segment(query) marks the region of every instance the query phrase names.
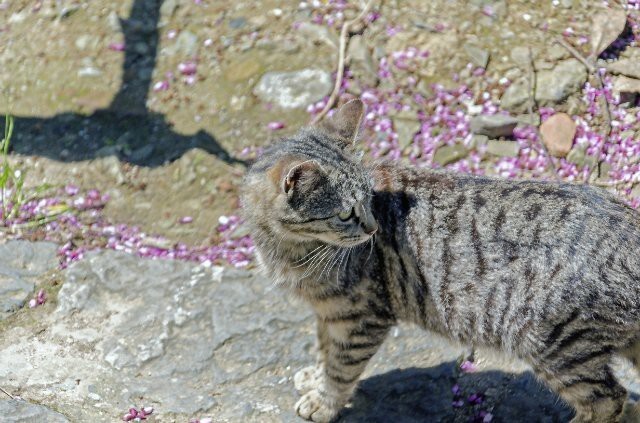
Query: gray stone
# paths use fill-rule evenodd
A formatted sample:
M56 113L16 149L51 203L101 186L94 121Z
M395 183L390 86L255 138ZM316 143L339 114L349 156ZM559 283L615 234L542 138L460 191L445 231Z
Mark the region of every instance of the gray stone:
M571 54L563 47L558 44L554 43L546 48L545 49L545 55L547 59L552 62L556 62L565 59L570 58Z
M65 416L41 405L33 404L25 401L15 400L0 400L0 410L1 422L6 423L66 423L71 422Z
M502 109L514 112L524 112L530 97L529 92L529 85L528 81L522 78L513 82L504 92L500 100L500 105Z
M103 158L111 156L118 156L122 148L122 146L118 145L106 145L96 150L95 155L96 158Z
M510 55L513 61L520 66L526 69L530 66L531 60L529 54L529 48L520 46L512 48Z
M89 66L82 68L78 70L77 75L80 77L98 77L102 75L102 71L95 67Z
M439 147L435 152L433 157L433 161L441 166L444 166L451 163L455 162L459 160L467 155L467 151L466 147L462 144L458 143L453 145L444 145Z
M567 161L576 165L581 166L585 164L585 157L586 159L585 149L575 145L569 152L566 157Z
M420 123L417 119L413 120L394 118L393 123L394 129L398 136L398 142L401 149L405 148L412 145L415 134L419 131L420 127Z
M563 101L572 94L579 91L587 80L587 72L583 64L576 59L572 58L559 62L551 71L542 71L538 73L536 84L536 99L539 103L546 104L554 104Z
M487 144L487 152L496 156L505 157L517 157L519 152L519 146L517 142L513 141L509 141L489 140Z
M170 21L171 18L175 12L178 6L178 0L163 0L160 9L160 13L162 17L162 23L165 24Z
M471 141L469 145L471 149L478 149L487 145L489 139L490 138L485 135L473 135L471 139Z
M333 87L333 82L330 73L326 71L318 69L303 69L303 70L288 72L268 72L263 75L254 90L254 94L264 102L272 103L283 108L297 108L304 107L311 103L319 100L330 93Z
M114 32L121 32L122 30L120 19L115 11L112 11L108 14L107 19L107 23L110 29ZM163 4L163 5L168 2L166 0Z
M640 79L640 59L636 58L621 58L616 61L611 63L606 64L607 71L613 74L618 74L637 79Z
M174 43L169 45L164 49L169 56L173 56L179 53L183 55L190 56L196 55L198 47L198 36L190 31L185 30L180 32L176 38Z
M367 45L364 38L360 35L355 35L350 38L347 53L349 60L350 70L358 75L361 82L362 83L367 86L372 86L376 85L377 77L377 66L374 62L373 58Z
M541 118L539 113L535 112L531 113L533 114L527 114L529 113L518 115L516 118L520 124L527 125L539 126L541 122Z
M234 18L230 19L229 23L229 27L232 29L240 29L246 26L247 20L243 17L236 17L238 18Z
M463 47L465 51L471 60L473 64L477 66L482 68L486 68L489 62L490 54L488 51L481 48L474 44L466 43Z
M628 77L623 75L618 75L620 76L615 77L613 83L613 92L620 96L620 103L632 103L640 92L640 80Z
M592 24L590 28L591 34L591 50L594 56L598 56L616 40L624 30L627 23L627 12L623 9L611 8L609 9L598 9L597 13L594 15Z
M34 402L42 403L78 421L117 422L129 407L154 406L154 421L186 421L207 416L220 421L275 422L296 422L293 405L298 398L291 379L297 370L314 362L314 319L308 307L277 288L267 279L246 271L203 266L172 261L142 259L112 251L92 253L60 274L63 282L55 312L42 317L35 328L22 321L3 329L0 338L0 377L2 387ZM341 421L434 421L467 422L470 408L451 408L451 386L458 382L464 393L485 392L487 396L482 408L492 411L498 421L567 421L572 413L549 390L542 388L522 364L481 350L477 353L478 373L458 375L456 360L468 351L406 324L392 329L388 338L369 364L349 406L343 411ZM0 416L17 416L13 421L60 421L32 413L30 405L12 414L0 400ZM639 386L630 369L616 368L625 373L626 386Z
M472 117L470 121L470 129L473 134L485 135L491 138L496 138L506 136L512 136L514 128L516 127L519 122L517 118L508 115L500 114L493 115L480 115Z
M552 69L537 71L536 87L535 98L539 105L553 105L561 102L565 100L572 94L580 90L588 78L585 66L576 59L571 58L560 62ZM529 81L525 78L521 78L508 87L501 99L501 107L507 110L515 112L524 112L529 98Z
M154 151L154 144L147 144L135 150L129 155L129 159L134 163L138 163L139 164L143 162L152 156Z
M339 45L339 41L335 34L329 30L326 26L313 24L309 22L301 22L297 29L298 33L304 36L305 40L315 43L317 42L326 44L332 47L337 49Z
M0 321L10 314L23 306L34 293L35 282L39 276L58 267L57 252L57 245L50 243L30 243L26 241L10 241L0 246Z

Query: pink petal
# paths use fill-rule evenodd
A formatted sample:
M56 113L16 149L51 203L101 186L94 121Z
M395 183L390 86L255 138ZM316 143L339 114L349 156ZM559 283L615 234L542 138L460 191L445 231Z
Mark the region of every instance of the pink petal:
M115 43L115 42L109 44L108 49L114 51L124 51L125 49L125 44L123 43Z
M31 299L29 302L29 307L32 308L36 307L37 306L37 302L36 299Z
M465 360L462 364L461 362L460 368L463 372L468 373L472 373L477 371L478 369L476 365L472 362L468 360Z
M154 84L153 89L156 92L169 90L169 82L165 80L161 81L159 81Z
M270 130L274 131L282 129L286 126L285 125L283 122L273 121L275 122L270 122L267 124L267 128Z
M183 75L193 75L195 74L197 69L197 65L195 62L191 61L185 61L187 62L182 62L178 64L178 71Z

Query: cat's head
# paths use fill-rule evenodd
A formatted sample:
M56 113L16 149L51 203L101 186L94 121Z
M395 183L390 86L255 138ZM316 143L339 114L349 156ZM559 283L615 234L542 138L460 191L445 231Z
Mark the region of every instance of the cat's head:
M340 108L335 115L320 126L303 129L293 137L282 140L267 150L249 170L243 194L243 206L247 218L253 226L267 231L279 241L319 241L329 244L347 247L365 242L377 231L378 226L370 207L373 188L373 180L369 171L360 162L360 155L356 154L353 148L365 108L360 100L353 100Z

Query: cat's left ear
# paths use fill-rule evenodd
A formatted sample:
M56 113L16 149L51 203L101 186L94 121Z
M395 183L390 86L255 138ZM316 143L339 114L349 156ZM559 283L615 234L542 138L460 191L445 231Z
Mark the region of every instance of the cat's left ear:
M354 144L358 135L358 131L364 116L365 107L361 100L355 99L346 103L330 118L320 124L321 128L331 134L338 137L349 145Z

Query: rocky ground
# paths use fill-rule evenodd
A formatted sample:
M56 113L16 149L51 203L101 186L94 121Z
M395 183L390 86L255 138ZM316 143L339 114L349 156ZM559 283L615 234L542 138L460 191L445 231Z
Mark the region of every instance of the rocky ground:
M10 152L3 166L11 166L10 179L1 186L0 311L0 389L0 416L6 421L118 421L131 408L154 407L148 421L294 421L292 374L312 361L313 320L302 304L295 303L253 270L251 242L239 218L237 194L246 165L266 143L293 132L322 109L335 83L340 27L364 6L358 1L325 0L299 1L120 0L107 3L76 0L0 1L0 111L16 117ZM456 171L516 177L553 178L597 185L613 191L636 208L640 203L640 112L637 95L640 91L640 5L637 1L561 0L538 2L493 0L451 1L376 1L349 39L339 101L358 96L368 105L361 146L369 158L385 158ZM408 327L399 327L375 359L349 408L342 415L342 421L564 421L572 414L519 364L481 351L472 374L461 370L458 362L466 351ZM621 362L618 371L632 391L640 392L636 376Z

